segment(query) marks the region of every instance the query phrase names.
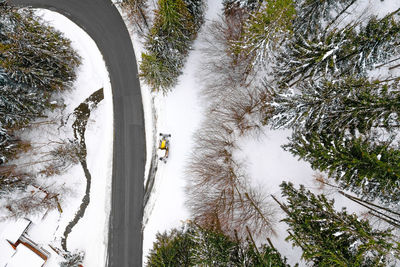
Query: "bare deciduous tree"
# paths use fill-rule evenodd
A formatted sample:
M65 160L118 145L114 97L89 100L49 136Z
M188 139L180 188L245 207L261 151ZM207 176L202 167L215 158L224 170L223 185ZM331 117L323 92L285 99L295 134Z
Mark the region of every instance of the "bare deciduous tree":
M146 30L150 29L149 28L148 22L147 7L146 0L125 0L123 1L122 1L121 5L123 9L126 13L127 17L134 27L139 34L144 34Z
M44 213L48 209L53 209L57 208L57 200L58 192L57 194L55 188L48 188L44 189L38 186L29 185L26 190L18 192L18 194L7 194L4 198L5 202L5 206L9 213L4 217L11 218L19 218L24 217L28 215Z
M243 166L233 159L233 151L237 148L233 128L226 124L218 124L218 120L211 120L195 135L195 141L196 145L186 170L188 180L187 189L187 203L196 222L205 227L214 228L234 237L235 231L242 236L246 236L246 226L257 236L269 235L273 233L274 215L274 207L263 197L265 196L262 191L251 187L248 182L248 178L243 171Z

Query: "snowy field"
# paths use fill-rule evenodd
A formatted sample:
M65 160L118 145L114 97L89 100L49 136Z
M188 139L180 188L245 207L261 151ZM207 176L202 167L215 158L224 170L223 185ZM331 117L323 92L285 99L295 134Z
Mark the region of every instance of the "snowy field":
M73 229L67 240L68 251L80 250L85 252L84 266L105 266L108 232L108 220L110 208L113 126L112 94L108 74L102 56L93 40L79 27L63 16L57 13L45 10L38 10L37 13L72 41L72 45L82 58L82 63L77 72L77 79L73 85L72 89L63 95L65 107L64 114L70 114L82 102L89 96L100 88L104 88L104 98L90 116L85 135L87 151L87 164L92 177L92 182L90 196L90 203L86 210L85 215ZM30 218L33 224L28 233L31 239L47 250L52 255L45 266L58 266L58 262L62 259L47 244L60 248L60 240L64 233L65 227L73 218L78 209L85 191L86 182L82 167L78 164L72 167L65 173L54 179L68 190L65 198L60 203L63 210L61 214L56 210ZM49 140L58 140L58 138L74 138L70 121L65 127L61 128L61 132L50 128L34 130L28 133L26 137L45 142ZM9 244L5 241L4 237L10 234L14 221L2 221L0 225L0 266L4 266L13 252Z

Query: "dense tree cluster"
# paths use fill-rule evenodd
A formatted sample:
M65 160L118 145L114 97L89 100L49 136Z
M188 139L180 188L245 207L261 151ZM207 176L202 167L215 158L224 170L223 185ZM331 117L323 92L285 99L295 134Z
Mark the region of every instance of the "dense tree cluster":
M144 80L148 84L156 91L161 90L165 92L175 84L179 75L181 74L185 59L192 43L203 21L203 17L204 5L202 0L159 0L153 25L146 39L145 47L147 52L142 54L142 61L140 65L140 75Z
M20 140L17 136L16 131L25 127L32 121L42 116L47 108L52 108L51 99L53 93L59 91L67 89L75 78L75 69L80 63L80 58L70 46L70 41L64 38L62 34L46 24L30 10L21 10L8 6L5 1L0 1L0 115L0 165L12 158L21 150L27 148L29 144ZM5 167L0 170L1 184L5 183L12 185L9 181L20 182L22 177L17 175L15 171L11 171Z
M335 209L333 200L329 200L323 195L316 195L302 186L298 189L294 188L293 184L284 182L281 185L282 195L287 199L287 204L279 203L286 214L286 217L283 221L287 223L289 227L287 240L291 241L294 246L299 246L302 250L302 258L314 266L389 266L394 263L395 258L400 258L400 243L393 241L394 237L391 229L379 230L373 229L367 220L361 220L354 214L349 214L344 207L340 212Z
M386 64L399 55L400 31L399 9L381 18L372 16L365 21L353 20L339 27L338 20L355 1L340 1L340 5L334 1L304 1L302 5L313 2L313 8L306 12L315 12L318 19L324 18L320 27L312 20L313 16L294 20L295 34L285 42L285 50L277 59L277 73L270 89L273 98L274 116L267 115L266 121L275 128L293 128L293 134L285 148L294 154L309 162L314 169L327 172L331 178L335 178L343 189L349 189L366 199L373 200L378 199L386 203L396 203L400 200L398 196L400 179L398 134L399 126L400 99L399 80L395 78L383 80L369 77L369 71L378 65ZM271 89L272 86L279 86L279 89ZM298 9L304 12L308 9Z
M207 121L196 137L196 152L189 163L188 182L189 207L197 224L182 229L159 235L149 258L149 265L214 265L217 261L233 267L231 248L240 250L231 232L242 238L244 228L256 235L257 229L247 227L252 221L251 214L262 215L272 211L262 205L260 193L254 198L244 188L242 166L233 160L234 150L238 150L237 137L259 128L260 119L273 128L291 128L293 133L285 149L310 163L313 169L321 171L337 181L337 189L351 190L359 196L358 201L380 201L385 205L396 205L400 200L400 160L399 145L400 79L395 77L373 76L372 70L398 60L400 52L400 8L384 16L357 17L351 15L360 0L223 0L224 18L211 24L207 31L203 78L208 80L203 92L209 106ZM289 240L303 250L303 258L312 266L385 266L392 263L393 258L399 257L399 245L390 229L384 231L374 229L368 222L344 210L334 210L334 203L322 195L315 195L302 186L297 190L291 184L283 183L281 187L288 204L278 203L287 215L285 221L289 226ZM201 13L187 5L190 1L159 0L154 24L147 38L146 47L148 52L142 57L141 76L156 90L166 90L175 83L192 40L198 28L193 16ZM221 232L217 250L208 244L206 250L198 240L203 240L206 233L211 234L210 228ZM262 120L257 115L261 109L265 116ZM215 258L202 253L210 252ZM202 4L192 6L202 9ZM271 266L282 266L275 262ZM177 14L185 14L184 18Z
M246 240L233 240L221 233L202 228L193 223L189 223L180 229L173 229L162 234L158 233L152 249L149 254L148 259L147 266L250 266L266 266L289 267L285 260L275 248L270 245L262 245L258 249L250 237Z

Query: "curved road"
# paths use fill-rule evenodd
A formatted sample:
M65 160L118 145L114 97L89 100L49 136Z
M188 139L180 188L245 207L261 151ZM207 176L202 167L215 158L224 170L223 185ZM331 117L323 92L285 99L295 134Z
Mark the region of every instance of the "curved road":
M143 199L144 191L143 186L145 159L145 143L144 120L140 87L137 75L137 65L129 34L123 21L118 11L109 0L8 0L11 4L22 6L29 6L39 8L46 8L61 13L73 21L87 32L96 43L102 54L109 72L113 92L114 114L114 140L112 184L112 204L110 218L110 224L107 266L129 267L142 265L142 235Z

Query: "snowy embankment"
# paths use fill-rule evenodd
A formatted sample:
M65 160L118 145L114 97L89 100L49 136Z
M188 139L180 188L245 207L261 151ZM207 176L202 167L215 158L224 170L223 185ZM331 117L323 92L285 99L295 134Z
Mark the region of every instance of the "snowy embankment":
M78 76L70 96L66 97L66 105L72 109L75 108L89 96L98 89L103 88L104 95L104 99L91 114L89 120L86 130L85 137L87 152L87 165L92 177L92 182L90 194L90 203L86 210L85 215L73 229L68 239L68 249L73 251L75 249L85 251L85 259L83 264L89 266L104 266L107 252L108 222L110 207L112 164L113 130L113 119L112 96L111 86L106 66L101 54L93 40L80 28L72 22L63 16L55 12L47 11L42 11L44 19L54 27L64 33L66 37L72 40L72 45L82 57L82 65L78 71ZM84 186L86 184L83 171L80 178ZM72 220L71 216L66 220Z
M52 26L66 35L72 42L72 46L82 58L82 64L77 71L77 79L70 90L61 95L65 107L61 115L66 124L62 127L58 125L32 129L24 137L29 140L33 140L37 143L47 143L51 140L73 140L73 116L66 121L67 116L72 113L77 106L98 89L103 88L104 94L104 99L90 115L85 134L87 153L87 165L92 177L92 181L90 193L90 201L84 216L72 230L68 238L68 250L72 252L77 251L84 251L85 255L84 266L105 266L107 249L108 227L108 220L110 209L111 179L113 132L113 115L111 86L107 70L101 54L93 40L80 28L67 18L55 12L40 9L36 12ZM60 249L60 242L66 227L74 217L78 210L85 192L86 181L82 166L78 164L71 167L66 172L51 178L54 182L62 187L64 197L60 201L62 212L55 210L29 218L33 223L28 232L30 238L52 254L45 266L58 266L59 262L63 260L49 245ZM8 261L11 254L7 253L0 253L0 265ZM8 229L13 223L12 219L1 222L0 229ZM9 244L1 238L0 247L0 251L4 251ZM6 236L8 232L0 230L1 237ZM55 114L49 114L50 118Z

